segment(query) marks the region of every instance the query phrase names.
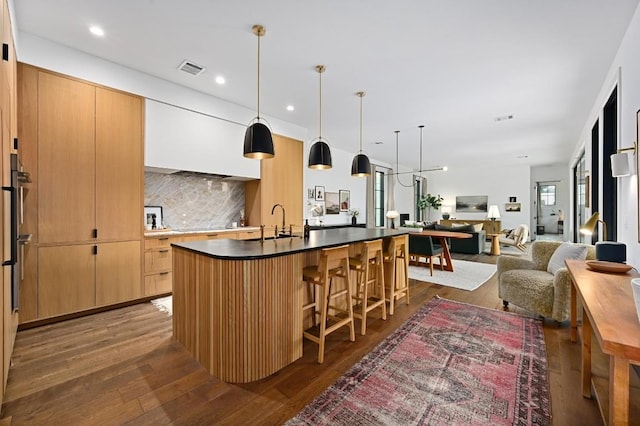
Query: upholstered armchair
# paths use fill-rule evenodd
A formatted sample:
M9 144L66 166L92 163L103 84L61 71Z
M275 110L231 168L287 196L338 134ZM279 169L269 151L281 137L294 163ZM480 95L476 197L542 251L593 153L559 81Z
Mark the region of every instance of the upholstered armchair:
M438 244L434 244L430 236L413 235L409 233L409 253L410 261L415 264L420 264L420 257L425 257L430 269L430 275L433 276L433 266L434 268L433 257L439 257L439 264L441 271L443 268L443 250L442 246Z
M570 311L570 297L571 279L562 257L553 256L556 251L563 243L551 241L536 241L532 244L531 253L531 259L505 255L498 257L497 268L499 280L499 296L503 301L505 308L511 303L545 317L561 322L569 319ZM573 244L571 248L577 249L586 246L586 259L595 259L595 246L580 244ZM548 271L550 260L553 264L551 269L557 269L554 274Z
M522 251L527 250L525 245L528 239L529 235L529 228L527 224L522 224L515 228L511 234L504 237L500 237L499 241L501 245L510 245L515 247Z

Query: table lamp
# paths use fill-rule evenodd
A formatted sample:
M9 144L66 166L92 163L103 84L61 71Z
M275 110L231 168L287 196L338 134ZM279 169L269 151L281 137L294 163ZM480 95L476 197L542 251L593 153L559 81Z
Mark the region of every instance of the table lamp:
M394 220L400 216L399 212L395 210L391 210L386 213L386 217L391 220L391 229L395 229L395 227Z
M488 211L487 218L491 220L492 222L492 233L495 234L497 233L495 229L495 223L496 219L500 219L500 214L499 209L497 205L490 205Z
M626 263L626 245L623 243L610 241L606 241L607 233L606 223L599 218L599 212L595 212L580 228L580 233L584 235L592 235L599 221L603 227L603 241L595 243L596 255L596 259L599 260L621 263Z

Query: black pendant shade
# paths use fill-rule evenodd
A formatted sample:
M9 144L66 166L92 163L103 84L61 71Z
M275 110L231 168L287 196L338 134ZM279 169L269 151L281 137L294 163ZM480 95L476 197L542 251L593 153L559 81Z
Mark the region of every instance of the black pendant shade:
M325 142L321 140L317 140L311 147L309 155L308 165L309 169L322 170L332 169L332 159L329 145Z
M244 157L255 159L266 159L274 157L274 146L271 132L267 126L259 122L257 122L247 127L244 140Z
M365 154L359 153L353 158L351 172L351 176L362 177L369 176L371 173L371 167L369 159Z

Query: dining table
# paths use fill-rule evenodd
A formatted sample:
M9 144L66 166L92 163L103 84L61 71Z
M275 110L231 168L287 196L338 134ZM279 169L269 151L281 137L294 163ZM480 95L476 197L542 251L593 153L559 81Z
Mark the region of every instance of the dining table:
M433 230L427 229L419 232L411 233L411 235L416 235L435 238L442 247L445 264L443 266L443 270L453 272L454 270L447 238L460 239L472 238L473 234L461 232L442 230Z

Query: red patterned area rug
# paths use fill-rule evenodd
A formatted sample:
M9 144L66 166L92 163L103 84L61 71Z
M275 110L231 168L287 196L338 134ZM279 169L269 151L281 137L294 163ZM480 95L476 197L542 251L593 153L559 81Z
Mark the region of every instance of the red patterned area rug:
M542 323L538 320L509 313L441 299L434 299L422 307L397 330L287 423L289 425L451 425L551 425L551 411L547 372L546 351Z

